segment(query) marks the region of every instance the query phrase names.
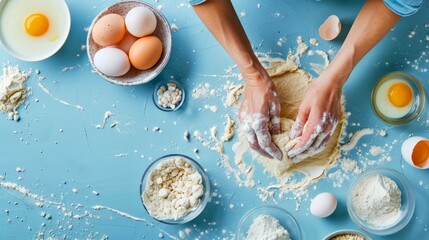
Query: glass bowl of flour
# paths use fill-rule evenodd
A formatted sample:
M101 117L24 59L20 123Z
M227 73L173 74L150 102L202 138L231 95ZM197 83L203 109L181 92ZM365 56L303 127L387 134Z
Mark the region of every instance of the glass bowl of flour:
M259 206L250 210L243 216L238 224L236 239L239 240L263 240L267 239L284 240L300 240L302 239L300 227L295 219L288 211L276 206Z
M149 165L142 177L140 188L140 194L143 205L145 209L151 217L160 222L168 224L184 224L196 218L204 209L210 196L210 182L204 170L199 163L187 156L178 154L171 154L159 158Z
M347 202L347 209L352 221L364 230L370 233L383 236L393 234L404 228L409 222L413 215L415 207L415 197L411 186L405 176L396 170L385 168L376 168L362 173L352 184L349 191Z

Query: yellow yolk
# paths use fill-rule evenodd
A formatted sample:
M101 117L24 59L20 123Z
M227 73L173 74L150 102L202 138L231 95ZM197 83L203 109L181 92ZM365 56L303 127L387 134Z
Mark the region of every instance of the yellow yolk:
M429 141L419 141L415 146L412 153L412 160L415 165L419 167L424 167L425 164L429 157Z
M38 37L43 35L48 31L49 27L49 22L48 18L44 15L40 13L32 13L25 19L24 28L25 26L25 31L30 35L34 37Z
M394 106L399 107L404 107L408 105L412 100L412 96L413 94L411 89L407 84L403 83L395 83L389 88L388 93L389 100Z

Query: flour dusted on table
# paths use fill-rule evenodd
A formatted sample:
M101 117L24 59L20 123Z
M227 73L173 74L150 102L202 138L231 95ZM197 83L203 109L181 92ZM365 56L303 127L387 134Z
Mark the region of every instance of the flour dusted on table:
M159 220L172 219L176 220L185 216L191 211L195 210L200 205L200 198L204 192L204 188L202 184L202 177L186 158L180 157L173 157L158 164L149 174L145 190L142 195L143 201L146 208L151 216Z
M247 233L246 240L289 240L291 239L287 230L279 223L278 219L268 215L261 215L254 219L254 220Z
M365 178L360 182L358 184L352 193L352 205L357 215L367 223L382 227L394 224L400 218L401 198L401 192L396 183L390 178L378 174L376 175L372 175Z
M3 75L0 79L0 111L8 114L8 119L18 121L19 117L17 109L26 99L26 81L30 74L21 71L18 66L4 66L3 69Z

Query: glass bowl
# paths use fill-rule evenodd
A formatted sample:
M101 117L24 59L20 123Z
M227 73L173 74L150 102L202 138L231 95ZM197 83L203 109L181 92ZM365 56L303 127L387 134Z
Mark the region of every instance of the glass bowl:
M172 154L163 156L151 163L146 170L143 175L141 180L140 189L140 198L145 209L150 216L154 219L162 223L174 225L177 224L183 224L189 222L198 216L204 209L210 197L210 184L209 179L207 175L201 165L191 158L187 156L179 154ZM200 202L197 208L190 212L182 218L176 219L157 219L151 216L148 210L145 205L143 198L143 194L146 188L149 177L153 169L163 162L177 157L183 158L189 162L197 172L201 175L202 179L202 184L204 189L203 194L200 198Z
M422 86L418 80L413 76L407 73L403 72L392 72L382 77L374 87L371 94L371 104L373 109L378 117L384 121L390 124L395 125L399 125L408 123L415 119L420 115L423 110L425 102L425 97L424 90ZM396 79L404 81L412 88L413 94L413 102L410 109L406 114L402 116L397 118L389 117L382 113L377 105L376 94L379 90L383 83L392 79Z
M246 238L247 233L255 218L261 215L268 215L278 219L279 223L289 232L291 239L296 240L301 240L302 236L300 227L294 217L287 211L279 207L275 206L260 206L252 209L247 212L241 219L238 226L236 237L237 240L242 240Z
M172 40L170 27L167 20L161 12L147 3L139 1L123 1L114 4L101 11L93 20L88 32L86 45L88 57L91 65L97 74L108 81L115 84L129 86L143 84L153 80L165 67L169 59L171 51ZM139 6L143 6L149 9L154 13L157 20L157 27L152 35L157 37L161 40L163 48L162 54L158 62L151 68L147 70L139 70L131 66L130 70L124 76L114 77L108 76L99 71L95 66L93 61L95 53L103 47L96 44L92 37L92 28L99 19L105 15L115 13L120 15L125 18L126 14L132 9Z
M381 236L385 235L389 235L397 232L404 228L410 221L413 215L415 207L415 198L412 187L404 175L397 171L392 169L384 168L377 168L365 172L360 175L352 184L349 191L348 195L347 204L347 209L351 219L357 225L364 230L373 234L379 235ZM394 181L397 185L401 192L401 202L400 215L398 219L393 224L382 227L371 224L365 221L358 216L354 209L352 202L352 196L355 189L358 184L364 179L369 176L376 175L378 174L387 177Z
M344 235L348 235L348 234L352 235L356 235L363 238L365 240L373 240L370 237L363 233L358 231L347 229L343 229L345 230L340 230L333 232L322 239L325 240L331 240L332 238Z
M166 80L159 82L155 87L153 93L153 101L156 107L161 110L164 111L169 112L178 110L182 105L185 99L185 91L181 84L181 83L178 82L174 80ZM176 88L180 90L181 92L181 100L177 103L176 103L174 108L168 107L169 106L166 107L162 106L158 98L158 90L163 86L167 88L169 83L172 83L176 85Z

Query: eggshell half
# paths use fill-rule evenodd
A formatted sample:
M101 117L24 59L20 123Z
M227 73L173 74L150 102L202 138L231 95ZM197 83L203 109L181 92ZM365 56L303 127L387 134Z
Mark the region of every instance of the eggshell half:
M341 31L341 22L339 18L335 15L330 15L325 21L319 28L319 34L322 39L327 40L331 40L335 39L338 36Z
M413 153L415 149L417 144L422 141L427 141L427 145L429 146L429 140L423 137L419 136L415 136L407 139L403 142L401 148L401 152L402 156L407 163L412 166L419 169L428 169L429 167L429 159L426 160L426 161L423 165L417 166L414 160L413 159Z

